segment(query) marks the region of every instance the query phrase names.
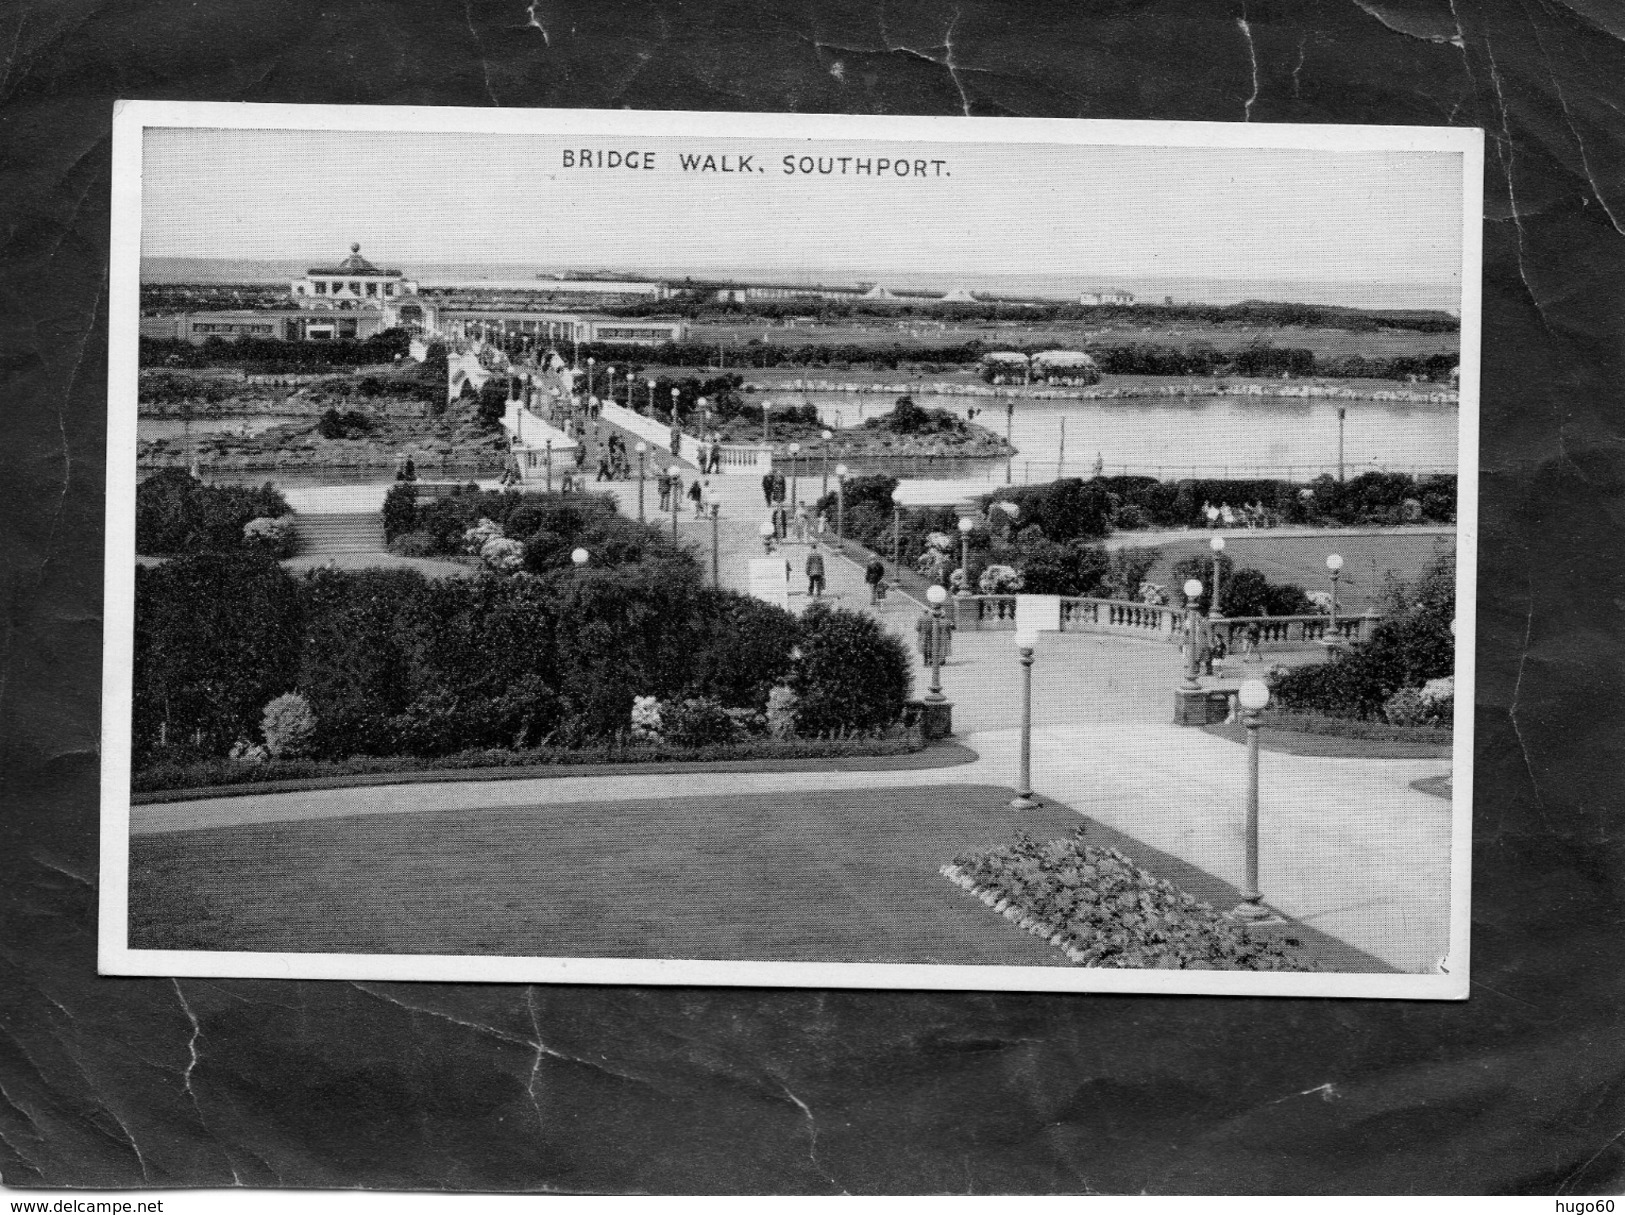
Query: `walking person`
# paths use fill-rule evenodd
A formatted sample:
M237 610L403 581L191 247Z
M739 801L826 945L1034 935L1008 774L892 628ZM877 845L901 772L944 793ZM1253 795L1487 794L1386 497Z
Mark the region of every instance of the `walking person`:
M697 476L689 488L687 496L692 504L694 514L698 519L703 513L703 488L700 480Z
M808 510L805 504L798 504L794 511L796 541L801 544L806 541L808 534Z
M782 470L775 469L772 474L772 502L782 504L786 499L788 482Z
M610 457L607 453L600 455L596 482L613 481L613 476L611 466Z
M656 480L659 500L659 512L666 512L670 506L670 497L672 489L672 479L665 471L661 471Z
M877 606L884 594L882 589L884 581L885 567L878 555L872 555L865 568L864 579L870 590L870 606Z
M1256 660L1261 659L1260 650L1261 626L1258 620L1249 621L1246 629L1243 653L1243 661Z
M773 494L775 480L773 472L770 470L762 476L761 483L764 496L764 505L771 507L774 501Z
M821 599L825 586L825 573L824 560L815 541L806 560L805 569L808 580L808 596Z

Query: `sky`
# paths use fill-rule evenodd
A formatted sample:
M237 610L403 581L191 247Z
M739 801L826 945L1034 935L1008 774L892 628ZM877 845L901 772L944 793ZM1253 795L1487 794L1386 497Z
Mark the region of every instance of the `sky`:
M409 274L435 264L508 262L576 268L812 275L828 281L962 274L973 289L979 276L1076 275L1080 285L1112 285L1117 278L1175 276L1267 281L1460 281L1462 159L1460 154L1064 145L649 137L585 137L168 128L147 131L143 167L143 255L336 262L358 241L366 257ZM655 168L565 168L565 151L653 151ZM731 157L750 156L751 172L683 171L681 155ZM859 158L908 161L908 176L857 174ZM838 169L839 156L853 160L846 173L785 173L786 155Z

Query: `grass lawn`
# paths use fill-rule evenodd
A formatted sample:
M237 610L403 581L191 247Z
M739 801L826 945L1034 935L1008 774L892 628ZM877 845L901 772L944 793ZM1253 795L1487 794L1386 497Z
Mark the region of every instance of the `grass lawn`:
M1062 953L1013 928L943 879L937 869L962 850L1003 844L1017 827L1006 788L973 786L884 791L717 797L379 815L222 828L133 838L130 873L130 945L135 948L1040 965L1069 965ZM1075 813L1051 807L1020 816L1019 824L1038 834L1061 836L1080 822Z
M1345 558L1338 588L1339 613L1355 614L1377 606L1385 584L1385 575L1390 572L1403 582L1414 585L1421 573L1438 555L1455 551L1457 538L1452 534L1420 533L1385 535L1351 530L1335 536L1303 536L1281 529L1259 529L1242 535L1228 534L1225 552L1240 567L1257 568L1271 583L1294 583L1308 590L1330 591L1330 582L1324 559L1333 551ZM1159 547L1157 563L1147 576L1148 581L1169 583L1174 562L1193 555L1211 559L1207 536L1201 533ZM1131 543L1132 532L1117 533Z
M1380 759L1449 759L1452 753L1451 743L1382 739L1365 739L1266 727L1260 727L1259 747L1263 750L1294 755L1345 758ZM1246 728L1240 724L1217 724L1203 727L1206 733L1240 744L1245 744Z
M1014 816L1006 807L1013 791L993 786L941 786L932 788L714 797L374 815L229 827L133 837L130 868L131 948L1002 965L1070 966L1063 953L1020 931L942 878L937 870L960 853L1008 843L1019 828L1039 839L1061 838L1083 823L1091 843L1122 850L1147 869L1221 910L1239 898L1231 885L1116 831L1052 804ZM1384 964L1303 924L1278 929L1300 939L1323 970L1384 971Z

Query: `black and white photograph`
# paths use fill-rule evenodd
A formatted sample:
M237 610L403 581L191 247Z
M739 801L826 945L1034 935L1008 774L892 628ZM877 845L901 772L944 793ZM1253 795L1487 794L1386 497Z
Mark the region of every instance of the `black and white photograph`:
M102 974L1465 999L1468 987L1483 136L1449 128L125 102L114 119L99 957Z

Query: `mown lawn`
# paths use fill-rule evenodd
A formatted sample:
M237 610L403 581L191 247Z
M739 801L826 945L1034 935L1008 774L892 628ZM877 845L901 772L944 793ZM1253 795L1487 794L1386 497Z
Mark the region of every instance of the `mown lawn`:
M858 962L1067 965L1064 955L1011 926L941 878L937 869L960 851L1005 843L1019 825L1042 838L1064 836L1083 820L1054 806L1016 816L1006 808L1010 789L975 787L737 796L375 815L135 836L130 867L130 945L136 948L321 952L477 954Z

